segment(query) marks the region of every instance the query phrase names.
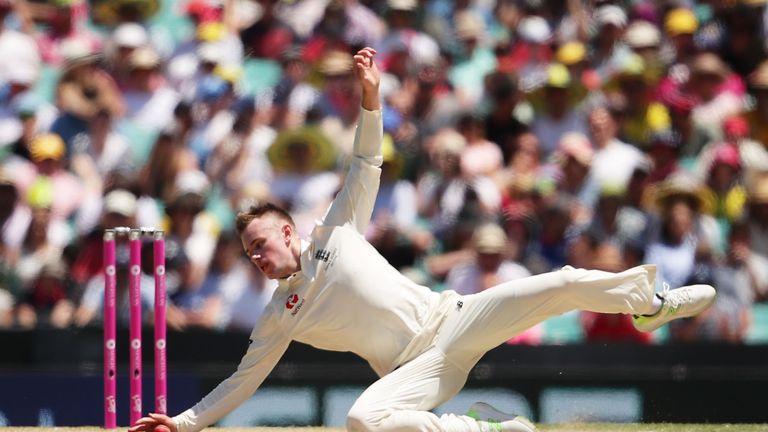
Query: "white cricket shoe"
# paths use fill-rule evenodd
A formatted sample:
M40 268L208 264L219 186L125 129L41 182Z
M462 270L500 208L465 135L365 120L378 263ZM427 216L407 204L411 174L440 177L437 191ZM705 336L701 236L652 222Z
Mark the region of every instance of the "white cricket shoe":
M657 329L671 320L675 319L695 316L708 308L713 302L716 296L716 291L711 285L695 285L685 286L675 289L669 289L669 285L664 282L664 290L656 295L662 299L663 303L661 309L656 313L652 315L633 316L633 325L640 331L649 332Z
M478 423L482 432L536 432L537 430L531 421L523 416L505 413L498 410L486 403L482 402L476 402L468 409L467 416L474 418Z

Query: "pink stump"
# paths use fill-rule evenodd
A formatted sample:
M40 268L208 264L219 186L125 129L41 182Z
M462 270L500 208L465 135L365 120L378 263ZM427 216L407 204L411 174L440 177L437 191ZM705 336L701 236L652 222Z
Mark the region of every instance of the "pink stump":
M104 428L109 429L116 429L116 318L116 257L115 234L114 230L105 230L103 238L103 259L104 283L103 322L104 328L103 338L104 346L103 356L104 362L103 368L104 378Z
M155 391L155 411L158 413L167 414L167 368L166 345L166 284L165 261L165 245L164 234L161 230L154 233L154 266L155 288L154 315Z
M141 341L142 320L141 295L141 231L133 228L129 234L129 248L130 252L129 267L130 272L129 277L130 326L129 328L130 350L130 425L134 425L142 416L142 364Z

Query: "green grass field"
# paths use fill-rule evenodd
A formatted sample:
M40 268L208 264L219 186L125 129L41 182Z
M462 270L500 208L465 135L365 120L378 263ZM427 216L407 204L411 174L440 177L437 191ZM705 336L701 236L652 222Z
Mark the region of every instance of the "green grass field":
M573 424L542 424L537 426L541 432L717 432L723 431L734 432L749 432L768 431L768 424L646 424L615 424L601 423ZM259 427L251 428L209 428L205 431L216 432L344 432L345 429L316 427L283 427L279 428ZM61 427L53 428L31 427L0 427L0 432L40 432L45 431L68 432L98 432L104 430L97 427ZM127 428L120 428L121 432Z

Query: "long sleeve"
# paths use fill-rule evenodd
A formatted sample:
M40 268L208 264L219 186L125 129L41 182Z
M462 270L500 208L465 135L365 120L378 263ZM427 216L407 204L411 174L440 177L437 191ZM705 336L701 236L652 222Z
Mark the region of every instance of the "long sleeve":
M382 160L381 149L383 130L381 112L362 109L353 147L353 155L348 172L343 185L330 207L323 221L325 225L341 226L347 224L353 225L358 232L364 233L371 216L379 186Z
M217 421L230 412L250 397L263 382L282 356L292 340L280 331L277 324L277 319L272 313L268 313L256 327L251 335L250 346L241 361L236 372L225 380L194 406L173 418L179 432L193 432L201 430Z

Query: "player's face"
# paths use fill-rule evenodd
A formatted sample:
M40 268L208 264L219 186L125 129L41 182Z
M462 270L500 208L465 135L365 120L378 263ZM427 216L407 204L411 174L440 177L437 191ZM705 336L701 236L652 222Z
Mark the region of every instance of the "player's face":
M265 215L253 220L242 233L241 240L246 254L252 263L262 271L267 278L272 279L284 278L299 270L298 260L294 255L291 247L293 239L293 229L291 225L271 215Z

